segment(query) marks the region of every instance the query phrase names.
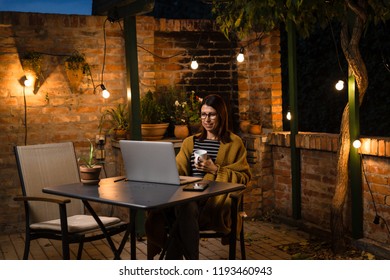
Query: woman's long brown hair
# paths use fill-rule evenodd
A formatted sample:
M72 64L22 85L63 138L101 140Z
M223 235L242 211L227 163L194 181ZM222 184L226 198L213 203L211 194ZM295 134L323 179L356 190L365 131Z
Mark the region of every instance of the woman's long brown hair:
M212 107L216 110L218 118L218 126L217 130L218 134L217 136L219 140L223 143L227 143L231 142L230 133L228 129L228 114L226 105L222 97L216 94L212 94L203 98L201 105L199 109L199 114L201 114L201 109L203 105L206 105ZM202 125L201 133L199 136L199 140L204 140L207 136L207 132Z

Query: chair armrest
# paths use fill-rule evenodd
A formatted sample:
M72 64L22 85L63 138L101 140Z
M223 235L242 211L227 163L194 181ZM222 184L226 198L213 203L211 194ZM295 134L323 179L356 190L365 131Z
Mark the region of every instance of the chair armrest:
M234 208L232 208L232 214L234 210L241 218L243 218L247 217L247 215L244 210L243 201L243 199L244 193L248 191L247 189L243 189L243 190L228 194L232 201L232 207L234 206Z
M18 197L14 197L14 201L26 201L24 202L30 201L34 201L49 202L53 203L62 204L70 203L72 201L69 199L62 199L43 197L36 197L20 196L16 196Z

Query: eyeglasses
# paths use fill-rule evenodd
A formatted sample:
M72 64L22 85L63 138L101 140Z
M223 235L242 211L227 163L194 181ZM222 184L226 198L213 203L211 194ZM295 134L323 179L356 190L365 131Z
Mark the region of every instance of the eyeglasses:
M217 113L201 113L201 119L204 120L205 120L208 116L210 120L212 120L216 119L217 115Z

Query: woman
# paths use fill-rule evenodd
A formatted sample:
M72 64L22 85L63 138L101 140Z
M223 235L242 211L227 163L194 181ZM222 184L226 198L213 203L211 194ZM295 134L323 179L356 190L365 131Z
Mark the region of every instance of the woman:
M198 134L188 137L183 141L182 146L176 158L177 167L180 175L193 176L198 176L208 180L236 183L247 184L251 178L250 169L246 157L247 152L240 137L228 130L228 115L226 105L220 96L213 94L204 98L200 108L200 113L202 125L202 131ZM172 241L167 249L166 259L182 259L184 254L188 259L199 259L199 229L210 229L226 233L230 233L230 199L227 199L227 195L221 195L198 202L192 202L176 207L171 212L153 211L149 213L145 227L148 240L148 258L151 258L160 251L159 247L156 251L156 246L161 247L166 239L166 234L164 230L163 217L176 219L177 225ZM194 164L194 152L198 149L207 150L207 159Z

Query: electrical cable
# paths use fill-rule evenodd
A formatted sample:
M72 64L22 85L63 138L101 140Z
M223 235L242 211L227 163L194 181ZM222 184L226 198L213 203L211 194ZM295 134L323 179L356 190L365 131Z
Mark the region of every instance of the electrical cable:
M103 37L104 41L103 52L103 60L101 74L101 84L105 84L103 83L104 79L103 80L104 75L105 66L106 54L107 43L106 40L106 30L105 26L107 21L108 21L108 18L106 18L103 24Z
M375 213L375 218L373 222L375 224L379 224L379 220L382 220L387 230L389 235L390 235L390 229L386 221L383 217L378 214L378 210L377 209L375 200L369 183L366 175L364 163L362 154L360 154L362 164L362 168L365 181L368 187L368 189L372 199Z
M142 49L155 57L162 59L168 59L176 57L176 56L185 55L187 54L187 51L185 51L179 52L170 56L161 56L155 53L154 53L146 48L139 44L137 44L137 47L141 49ZM124 30L119 20L118 23L123 34Z
M172 55L173 56L161 56L154 53L150 51L144 47L138 44L137 43L137 47L142 49L154 56L159 58L162 59L168 59L181 55L186 55L187 53L186 51L180 52L177 53Z
M25 130L24 128L25 132L25 137L24 142L26 146L27 144L27 131L28 133L27 124L27 106L25 90L25 86L23 86L23 91L24 107L24 118Z
M332 37L332 41L333 41L336 53L336 55L339 67L341 71L341 74L343 75L344 71L341 65L340 59L339 57L339 53L335 37L333 28L331 23L329 19L328 12L325 5L325 7L326 19L330 28Z

